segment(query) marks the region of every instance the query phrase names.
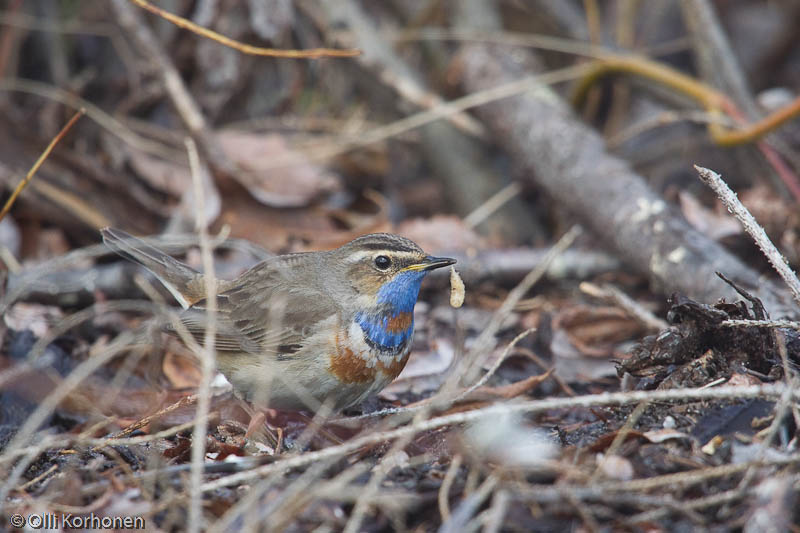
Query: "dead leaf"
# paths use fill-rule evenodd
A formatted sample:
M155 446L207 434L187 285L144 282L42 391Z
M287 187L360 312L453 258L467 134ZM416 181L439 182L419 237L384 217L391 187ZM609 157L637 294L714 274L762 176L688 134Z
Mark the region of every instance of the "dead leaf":
M553 318L553 330L564 330L571 344L583 355L591 357L606 358L612 355L614 347L624 341L635 338L643 332L641 324L623 310L616 307L598 307L579 305L564 309Z
M486 386L478 388L463 398L464 402L479 401L488 401L498 399L512 399L528 392L542 383L552 375L553 368L542 374L538 375L534 375L520 381L506 385L491 387Z
M725 237L741 234L742 229L738 221L731 215L725 211L715 211L704 206L692 195L684 191L680 191L679 198L682 212L689 223L696 229L714 239L719 240Z
M757 377L750 374L735 372L725 383L725 385L734 386L744 386L761 385L763 384L762 380Z
M406 236L418 244L425 250L430 252L436 250L466 250L470 248L480 248L483 240L472 230L466 227L461 218L451 215L437 215L427 219L419 218L406 221L396 226L396 233Z
M232 130L225 130L216 136L226 154L242 170L233 176L256 199L263 204L276 207L297 207L309 205L316 198L339 188L340 184L338 178L308 161L304 155L291 149L282 136L275 134L263 134ZM275 167L273 162L287 160L287 165Z
M166 194L179 198L192 187L192 180L188 160L178 162L165 160L151 155L132 146L126 146L129 157L128 161L135 172L152 187Z
M193 388L198 386L201 380L201 372L197 365L197 361L171 351L167 351L164 357L162 365L162 370L164 374L169 380L173 388L178 389Z

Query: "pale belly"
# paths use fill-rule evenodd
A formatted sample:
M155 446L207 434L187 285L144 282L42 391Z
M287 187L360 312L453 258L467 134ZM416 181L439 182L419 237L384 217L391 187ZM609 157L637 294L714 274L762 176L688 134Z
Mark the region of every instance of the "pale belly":
M382 389L401 372L408 358L411 339L395 353L387 354L368 345L358 324L352 323L348 330L337 335L317 336L311 338L298 352L280 359L269 354L260 355L219 353L217 357L217 366L231 383L237 396L259 407L268 407L280 409L318 411L324 404L334 412L359 403Z

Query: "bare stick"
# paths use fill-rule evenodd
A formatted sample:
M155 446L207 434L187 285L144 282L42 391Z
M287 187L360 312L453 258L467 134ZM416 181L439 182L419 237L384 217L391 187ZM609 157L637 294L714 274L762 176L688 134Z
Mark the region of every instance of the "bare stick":
M74 125L80 117L84 115L86 110L82 107L67 123L55 137L51 141L39 157L23 179L14 190L0 212L0 221L4 218L13 205L16 199L32 178L58 143Z
M781 328L800 330L800 322L785 320L760 320L738 319L732 319L728 320L725 320L720 323L720 326L727 327L758 327Z
M739 201L737 196L722 179L720 175L707 168L694 165L702 181L714 191L726 207L742 224L745 230L749 234L790 289L796 302L800 303L800 281L769 238L764 230L758 223L746 207Z
M185 142L189 158L197 208L196 229L199 235L206 292L206 309L207 319L203 347L198 353L201 363L201 379L199 383L196 417L197 422L193 430L190 480L191 494L188 532L193 533L201 531L202 519L202 495L201 486L206 448L205 444L208 422L207 418L210 406L210 384L214 369L214 358L213 349L216 333L217 289L211 245L208 233L205 206L205 198L202 173L207 171L201 165L195 142L187 136Z

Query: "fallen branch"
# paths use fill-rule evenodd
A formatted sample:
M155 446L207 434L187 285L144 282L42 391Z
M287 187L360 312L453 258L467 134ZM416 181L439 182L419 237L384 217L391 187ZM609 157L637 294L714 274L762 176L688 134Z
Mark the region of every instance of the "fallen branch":
M543 86L515 99L492 102L477 111L494 131L497 142L511 154L517 166L558 202L585 220L587 226L618 250L626 263L648 276L656 288L666 293L679 292L699 301L715 301L722 297L732 300L738 298L735 292L716 277L715 272L720 271L753 291L775 317L795 316L799 313L784 288L766 280L716 242L692 228L621 159L607 152L602 138L574 116L559 97ZM479 44L466 47L461 60L464 66L464 85L470 91L481 91L526 76L540 68L536 57L531 53L507 54Z

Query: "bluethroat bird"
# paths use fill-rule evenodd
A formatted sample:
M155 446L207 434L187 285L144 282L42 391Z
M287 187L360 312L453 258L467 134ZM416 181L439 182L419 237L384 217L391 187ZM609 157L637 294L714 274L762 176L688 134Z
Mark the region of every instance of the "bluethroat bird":
M283 255L264 260L235 279L218 281L215 350L217 367L231 383L237 396L259 407L298 410L303 409L316 410L325 402L336 411L359 403L380 390L400 374L408 359L414 328L413 312L422 280L431 270L454 264L454 259L429 256L411 240L387 232L362 236L334 250ZM191 335L202 345L207 323L205 281L202 274L144 242L116 229L106 228L101 231L105 243L115 252L144 266L162 282L184 308L179 319ZM174 333L174 328L168 325L164 328Z

